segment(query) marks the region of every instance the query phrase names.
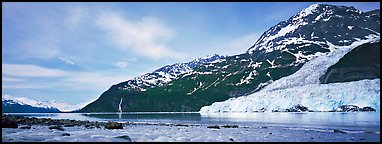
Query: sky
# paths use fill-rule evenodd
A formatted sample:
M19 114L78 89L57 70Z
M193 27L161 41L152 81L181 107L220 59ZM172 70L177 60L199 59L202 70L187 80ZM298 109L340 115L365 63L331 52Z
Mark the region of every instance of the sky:
M113 85L155 70L166 65L190 61L194 59L214 54L227 55L234 55L243 53L254 44L261 34L277 23L287 19L315 2L241 2L210 2L179 2L141 3L137 2L109 3L38 3L2 2L2 96L22 97L42 101L50 101L54 100L72 105L84 105L95 100L105 91ZM328 4L352 6L364 12L380 8L380 2L342 2L331 3L325 2Z

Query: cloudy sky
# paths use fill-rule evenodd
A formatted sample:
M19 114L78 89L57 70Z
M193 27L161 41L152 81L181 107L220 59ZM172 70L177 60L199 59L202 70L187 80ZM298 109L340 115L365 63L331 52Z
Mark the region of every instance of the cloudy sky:
M313 3L304 3L300 2L286 3L277 2L269 3L262 2L242 3L163 3L42 3L6 3L2 2L2 96L24 97L36 100L45 101L55 100L74 105L85 104L95 100L112 85L154 70L165 65L182 62L187 62L193 59L213 54L232 55L243 53L256 42L257 38L266 30L279 22L287 19ZM348 2L346 3L330 3L338 5L354 6L362 11L367 11L381 8L379 3L373 3L369 2L361 3Z

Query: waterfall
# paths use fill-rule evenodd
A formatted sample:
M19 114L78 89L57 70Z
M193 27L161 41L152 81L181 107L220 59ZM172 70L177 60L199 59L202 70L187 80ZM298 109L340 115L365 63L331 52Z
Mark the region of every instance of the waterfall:
M122 97L119 104L119 112L122 113L122 107L121 109L122 99L123 101Z
M119 119L123 118L122 117L122 110L121 106L122 102L122 97L119 104Z

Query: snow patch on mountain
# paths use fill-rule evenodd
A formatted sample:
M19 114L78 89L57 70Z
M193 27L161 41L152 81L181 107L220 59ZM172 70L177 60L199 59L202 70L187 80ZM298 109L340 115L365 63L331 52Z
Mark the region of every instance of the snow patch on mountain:
M180 75L185 74L192 72L194 68L203 64L209 63L210 65L215 63L220 62L225 58L225 56L221 56L216 54L212 55L209 55L205 57L201 58L195 59L193 61L186 63L177 63L172 65L168 65L158 69L151 73L147 73L141 76L139 76L127 81L120 84L118 84L118 89L125 90L133 89L136 90L144 91L148 88L159 86L163 85L179 77Z
M294 16L294 20L297 20L307 16L311 14L312 14L317 11L317 6L318 8L319 4L313 4L299 12L295 18Z
M380 79L359 81L343 83L325 84L319 84L319 77L323 75L330 66L338 62L343 56L354 48L363 44L371 42L377 42L380 40L380 36L371 34L365 39L354 42L348 46L337 46L328 42L330 53L321 53L316 57L309 61L299 70L293 74L275 81L268 85L258 92L250 95L231 99L221 102L216 102L209 106L202 107L199 113L230 112L245 112L262 111L266 110L271 111L282 111L286 109L291 108L299 104L305 106L314 111L330 111L342 105L356 105L362 107L367 106L371 106L379 111L380 107Z

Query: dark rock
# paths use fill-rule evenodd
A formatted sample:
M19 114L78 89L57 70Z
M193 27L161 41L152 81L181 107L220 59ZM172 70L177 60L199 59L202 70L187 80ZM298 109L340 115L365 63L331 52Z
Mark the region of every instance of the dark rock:
M345 132L340 130L334 129L334 132L345 133L347 132Z
M106 123L105 126L106 129L123 129L123 127L121 123L115 122L108 122L110 123Z
M376 111L374 108L370 107L364 107L359 110L361 111Z
M304 112L309 111L308 108L299 104L291 108L284 110L287 112Z
M319 78L320 82L325 84L330 83L348 82L352 81L356 81L366 79L371 79L380 78L380 42L375 43L370 43L364 44L355 48L349 52L344 56L335 64L329 67L324 75Z
M49 129L55 129L59 130L64 131L64 128L63 127L59 125L54 125L56 126L50 126Z
M232 138L228 139L231 141L234 141L234 139Z
M359 111L359 107L354 105L343 105L338 108L342 109L342 111L346 112L350 112Z
M236 125L225 125L220 127L229 128L238 128L240 126Z
M2 120L2 128L18 128L18 126L17 121L12 119L8 117L4 117L3 115Z
M63 133L62 136L70 136L70 134L68 133Z
M219 129L221 128L217 125L212 125L214 126L207 126L207 128Z
M374 132L368 131L364 132L367 134L374 134Z
M298 109L298 110L303 112L308 111L308 108L299 104L294 108Z
M119 138L124 139L130 142L132 141L131 138L127 135L123 135L121 136L116 137L114 138Z
M273 133L268 133L271 134Z
M265 129L269 128L265 126L263 127L258 127L264 129Z
M74 127L74 124L65 124L64 127Z
M31 125L28 125L20 127L20 129L31 129Z

